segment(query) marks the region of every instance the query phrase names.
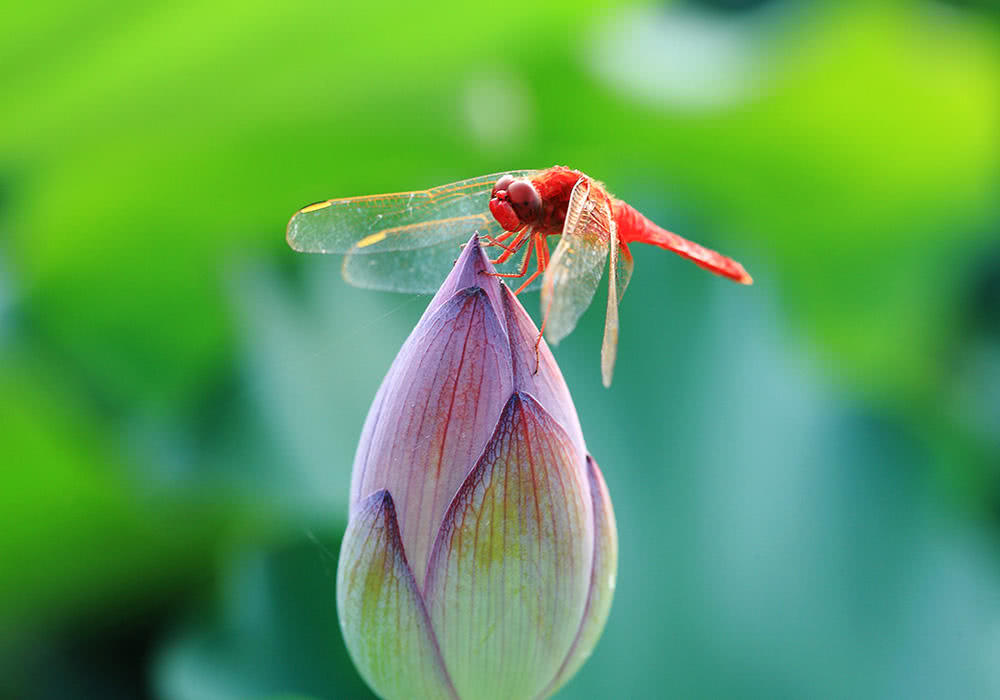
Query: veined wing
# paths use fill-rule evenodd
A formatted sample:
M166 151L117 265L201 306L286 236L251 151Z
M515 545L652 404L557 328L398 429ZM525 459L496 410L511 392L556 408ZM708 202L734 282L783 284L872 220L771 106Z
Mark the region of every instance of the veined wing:
M583 312L590 304L601 277L611 243L614 221L609 201L602 189L587 178L581 178L574 187L569 200L562 236L545 273L542 288L542 313L545 320L545 333L550 342L557 343L572 331Z
M342 268L343 278L352 285L365 288L406 293L435 293L441 285L461 252L461 246L468 242L472 234L470 230L464 230L459 233L421 248L391 251L389 255L365 254L363 250L349 252L344 259ZM477 229L480 236L497 237L503 233L502 226L487 214L489 221ZM496 266L496 271L503 273L519 273L524 250L504 263ZM488 247L482 241L486 254L493 258L499 249ZM536 288L537 281L526 289ZM519 284L517 277L512 282Z
M616 268L616 276L615 283L617 302L620 304L631 278L634 268L634 259L626 243L622 241L619 236L618 243L618 253L617 257L614 261Z
M612 217L610 232L610 241L609 284L606 319L601 354L602 380L605 387L610 387L616 361L619 331L619 320L618 307L630 280L634 264L633 258L627 245L619 241L616 225Z
M472 233L485 228L492 219L487 205L493 185L504 173L486 175L428 189L408 192L335 199L310 205L298 211L290 220L287 229L287 239L290 246L299 252L368 254L419 249L458 239L468 239ZM514 177L529 177L536 171L515 171Z

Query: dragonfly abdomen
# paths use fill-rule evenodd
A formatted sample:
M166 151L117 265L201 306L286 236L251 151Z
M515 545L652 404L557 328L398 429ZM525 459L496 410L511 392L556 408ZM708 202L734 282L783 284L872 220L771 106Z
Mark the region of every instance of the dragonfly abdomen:
M674 252L690 260L699 266L714 273L743 284L752 284L752 279L740 263L717 252L690 241L658 226L628 204L620 200L614 200L613 208L619 239L624 243L639 242L654 245Z

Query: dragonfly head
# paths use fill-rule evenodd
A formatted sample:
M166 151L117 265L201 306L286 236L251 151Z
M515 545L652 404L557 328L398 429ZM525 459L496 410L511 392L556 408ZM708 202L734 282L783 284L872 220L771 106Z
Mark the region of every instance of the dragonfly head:
M494 186L489 204L490 211L503 228L508 231L515 231L538 220L542 211L542 204L540 196L530 180L523 178L515 178L508 174L501 177Z

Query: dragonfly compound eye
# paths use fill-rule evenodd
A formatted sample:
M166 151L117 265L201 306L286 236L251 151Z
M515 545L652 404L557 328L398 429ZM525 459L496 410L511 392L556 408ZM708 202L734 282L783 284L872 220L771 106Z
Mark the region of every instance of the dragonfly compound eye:
M529 180L520 179L512 182L507 189L509 199L521 222L529 223L535 221L541 213L542 204L540 196Z
M501 191L505 191L514 180L513 175L507 174L501 177L494 186L492 191L492 195L496 195L497 192Z

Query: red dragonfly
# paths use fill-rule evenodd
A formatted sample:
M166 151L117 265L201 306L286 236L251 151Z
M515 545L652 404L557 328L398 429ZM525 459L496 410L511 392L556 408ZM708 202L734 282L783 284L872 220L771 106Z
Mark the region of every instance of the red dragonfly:
M431 293L439 287L455 259L455 248L477 232L485 246L499 251L494 261L502 277L525 278L514 294L529 288L541 275L542 326L546 339L555 344L570 333L592 300L608 259L608 299L602 353L602 376L605 387L611 384L618 342L618 307L633 272L633 259L627 244L638 241L670 250L712 272L743 284L752 284L751 277L738 262L660 228L628 204L610 195L602 183L576 170L557 165L544 170L516 171L487 175L424 190L328 200L304 207L291 218L287 231L288 244L297 251L346 254L342 271L347 281L358 286L404 292ZM546 236L552 235L562 236L550 257ZM512 260L521 250L525 251L519 262ZM535 270L527 274L534 256Z

